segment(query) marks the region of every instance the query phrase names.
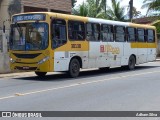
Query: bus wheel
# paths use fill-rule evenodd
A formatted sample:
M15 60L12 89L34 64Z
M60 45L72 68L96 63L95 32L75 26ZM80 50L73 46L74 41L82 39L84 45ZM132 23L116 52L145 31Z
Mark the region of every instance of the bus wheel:
M70 76L73 78L77 77L79 75L80 69L80 64L78 60L76 59L72 59L69 66L69 71L68 71Z
M44 77L45 76L47 72L35 72L36 75L40 77Z
M128 68L129 70L133 70L135 67L136 61L134 56L132 56L134 55L130 56L128 63Z

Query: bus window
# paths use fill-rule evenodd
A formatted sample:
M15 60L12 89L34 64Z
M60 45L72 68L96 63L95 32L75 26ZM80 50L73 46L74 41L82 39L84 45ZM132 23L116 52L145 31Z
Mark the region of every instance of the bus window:
M84 22L76 21L69 21L68 24L68 36L70 40L85 40L85 29Z
M147 41L148 42L155 42L155 35L154 30L149 29L148 31L147 29L147 36L148 34Z
M138 38L138 42L145 42L145 34L144 29L140 28L138 28L137 31Z
M118 42L124 42L125 40L125 27L119 26L115 26L115 41Z
M58 19L54 19L52 22L52 48L56 48L66 43L67 42L66 31L66 24L65 20Z
M100 39L100 24L94 23L87 23L87 40L92 41L99 41Z
M114 41L113 36L113 26L111 25L101 25L101 33L102 41L113 42Z
M135 28L129 27L127 29L127 36L128 42L135 42L136 40L136 35L135 37L136 33Z

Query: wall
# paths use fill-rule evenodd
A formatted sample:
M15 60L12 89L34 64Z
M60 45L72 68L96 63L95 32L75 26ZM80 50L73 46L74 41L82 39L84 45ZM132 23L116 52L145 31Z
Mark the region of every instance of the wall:
M2 31L0 31L0 35L3 37L0 38L1 44L2 42L2 47L0 51L0 73L6 73L10 72L9 60L9 56L8 51L7 42L8 42L6 38L6 34L2 33Z
M36 7L41 8L45 8L49 9L49 11L53 10L57 10L58 12L58 10L63 11L69 13L71 13L71 0L34 0L34 3L33 0L22 0L22 5L25 6Z
M4 24L5 25L7 30L10 28L10 17L8 13L8 9L9 3L12 1L10 0L3 0L0 8L0 29L4 28L3 27L3 22Z

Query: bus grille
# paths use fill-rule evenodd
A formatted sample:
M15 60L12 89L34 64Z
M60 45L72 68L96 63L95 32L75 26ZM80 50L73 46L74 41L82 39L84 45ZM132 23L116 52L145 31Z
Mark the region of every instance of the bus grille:
M22 54L12 53L18 58L26 58L31 59L35 58L41 54L42 53L30 54Z

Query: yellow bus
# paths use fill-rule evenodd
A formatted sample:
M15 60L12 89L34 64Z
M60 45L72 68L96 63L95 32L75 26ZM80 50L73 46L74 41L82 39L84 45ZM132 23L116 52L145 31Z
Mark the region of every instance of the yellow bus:
M134 23L114 21L94 18L84 17L77 16L57 13L47 12L34 12L30 13L17 14L12 17L12 20L10 36L10 64L11 70L18 71L34 71L37 75L42 77L46 75L47 72L60 71L67 71L71 77L76 77L79 75L80 69L98 68L103 70L112 67L122 66L132 70L134 69L136 65L156 60L156 48L157 46L156 29L154 26L134 24Z

